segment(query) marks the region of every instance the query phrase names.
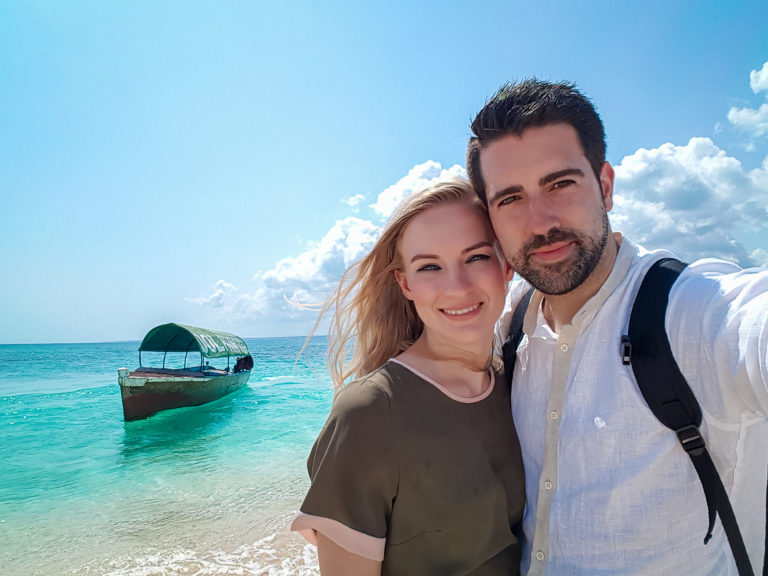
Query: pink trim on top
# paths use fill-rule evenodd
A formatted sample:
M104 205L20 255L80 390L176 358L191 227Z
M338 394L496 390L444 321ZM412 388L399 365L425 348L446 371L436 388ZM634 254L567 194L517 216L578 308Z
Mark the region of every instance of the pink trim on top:
M299 512L292 522L290 530L298 532L312 544L317 545L317 539L316 532L320 532L339 546L352 553L380 563L383 559L386 539L374 537L352 529L342 523L328 518L311 515Z
M489 396L493 390L495 382L495 374L493 370L489 368L490 381L489 385L485 391L479 395L472 397L462 397L452 392L425 374L416 369L405 362L397 358L390 358L390 361L397 363L401 365L421 378L434 386L444 394L455 401L468 404L478 402L483 400Z

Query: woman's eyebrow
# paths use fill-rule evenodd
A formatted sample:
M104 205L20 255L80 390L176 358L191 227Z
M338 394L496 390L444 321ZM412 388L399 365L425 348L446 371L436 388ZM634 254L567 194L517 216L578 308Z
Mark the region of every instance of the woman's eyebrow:
M436 255L430 254L416 254L411 257L410 261L411 263L417 260L422 259L436 259L440 258Z
M473 251L480 248L487 247L493 247L492 243L486 240L484 240L465 248L462 252L462 254Z
M493 247L492 243L486 240L483 240L472 245L462 250L462 255L480 248L487 247ZM422 259L439 259L439 256L434 254L419 254L417 253L411 257L410 261L411 263L417 260Z

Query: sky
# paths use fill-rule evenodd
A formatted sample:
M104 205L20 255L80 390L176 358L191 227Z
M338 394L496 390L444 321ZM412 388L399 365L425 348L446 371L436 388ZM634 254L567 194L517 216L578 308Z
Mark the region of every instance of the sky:
M0 343L88 342L138 340L157 323L176 322L229 331L245 337L306 335L317 314L294 303L314 304L326 299L344 268L369 250L396 202L438 177L462 173L470 121L500 84L529 77L573 81L596 105L606 127L609 160L617 169L612 226L649 248L671 247L681 258L722 257L746 266L768 265L768 4L763 0L649 0L643 3L589 0L390 2L299 1L0 1Z

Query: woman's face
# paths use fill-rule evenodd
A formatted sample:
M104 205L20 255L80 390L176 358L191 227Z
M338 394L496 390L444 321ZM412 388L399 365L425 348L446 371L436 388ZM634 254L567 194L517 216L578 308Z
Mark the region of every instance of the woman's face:
M438 337L455 345L468 345L486 341L491 337L494 324L502 312L505 296L505 282L513 275L500 260L494 245L495 239L486 216L476 207L468 203L458 202L431 207L413 218L404 230L398 245L402 265L395 275L405 297L412 301L430 338Z

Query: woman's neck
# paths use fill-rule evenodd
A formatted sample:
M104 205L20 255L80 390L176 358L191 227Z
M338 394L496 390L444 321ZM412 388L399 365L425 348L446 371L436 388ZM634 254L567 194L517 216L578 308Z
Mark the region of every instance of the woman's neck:
M489 370L492 359L492 338L486 343L476 346L471 350L465 347L448 346L434 340L424 334L412 345L397 357L428 376L457 395L465 397L474 397L484 392L490 383Z

